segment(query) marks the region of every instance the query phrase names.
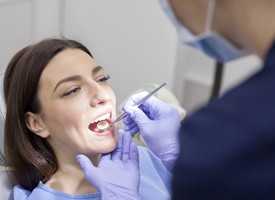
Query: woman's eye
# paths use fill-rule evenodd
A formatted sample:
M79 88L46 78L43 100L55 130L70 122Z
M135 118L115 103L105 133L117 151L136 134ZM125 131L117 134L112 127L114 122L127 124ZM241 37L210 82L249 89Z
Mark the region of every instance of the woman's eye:
M78 88L75 88L69 91L62 95L65 97L68 96L71 96L78 92L80 90L79 86Z
M108 75L105 76L97 80L97 82L106 82L109 78L110 80L110 76Z

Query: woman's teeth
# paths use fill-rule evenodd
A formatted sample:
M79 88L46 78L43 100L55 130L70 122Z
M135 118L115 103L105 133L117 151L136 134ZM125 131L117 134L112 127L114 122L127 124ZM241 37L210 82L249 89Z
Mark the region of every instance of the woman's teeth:
M93 122L91 123L94 123L105 120L105 119L110 118L111 114L110 113L106 113L108 114L102 115L102 116L98 118Z
M109 113L105 114L99 117L95 120L89 125L89 129L94 132L98 132L98 133L102 132L102 130L103 128L105 131L105 127L107 130L107 126L109 126L109 124L108 119L112 116L110 115L112 114Z

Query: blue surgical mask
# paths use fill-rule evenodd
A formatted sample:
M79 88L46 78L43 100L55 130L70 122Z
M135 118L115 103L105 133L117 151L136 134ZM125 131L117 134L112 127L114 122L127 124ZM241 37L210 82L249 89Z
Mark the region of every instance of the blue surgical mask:
M205 30L203 33L196 36L189 30L177 19L172 10L167 0L159 0L161 6L168 17L177 29L180 41L183 43L198 49L207 55L221 62L225 62L234 60L245 56L249 54L249 51L244 49L240 49L230 42L217 32L211 30L212 28L212 24L214 15L216 0L210 0L208 7L206 23Z

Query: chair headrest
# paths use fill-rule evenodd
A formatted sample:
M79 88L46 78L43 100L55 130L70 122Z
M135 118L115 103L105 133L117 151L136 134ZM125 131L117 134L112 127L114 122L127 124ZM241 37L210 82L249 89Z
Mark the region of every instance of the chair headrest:
M3 148L4 134L4 128L5 116L6 110L3 91L3 86L4 72L0 72L0 148L1 152L3 152Z

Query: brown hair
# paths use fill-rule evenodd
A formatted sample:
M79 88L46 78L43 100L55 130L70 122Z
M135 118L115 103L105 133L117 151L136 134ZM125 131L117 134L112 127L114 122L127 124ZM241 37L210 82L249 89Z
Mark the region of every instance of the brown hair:
M5 131L4 147L5 161L5 165L10 168L14 177L19 184L25 188L31 190L36 187L39 181L47 181L57 169L57 160L54 151L46 140L31 132L27 127L25 121L25 113L29 111L36 113L40 113L40 102L37 95L39 79L45 67L53 57L62 51L69 48L82 50L92 56L87 48L77 41L65 39L47 39L38 43L26 47L19 51L11 60L7 67L4 78L4 95L7 108L6 110Z

